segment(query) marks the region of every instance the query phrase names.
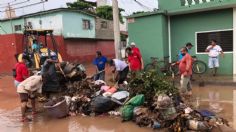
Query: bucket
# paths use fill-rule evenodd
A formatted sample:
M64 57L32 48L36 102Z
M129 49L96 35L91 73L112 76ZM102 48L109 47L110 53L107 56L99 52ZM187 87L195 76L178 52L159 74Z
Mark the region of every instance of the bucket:
M50 102L45 103L44 107L46 110L48 115L55 118L62 118L67 116L69 111L65 98L61 98L58 100L60 100L59 102L54 104L53 101L48 101ZM53 104L55 105L52 105Z

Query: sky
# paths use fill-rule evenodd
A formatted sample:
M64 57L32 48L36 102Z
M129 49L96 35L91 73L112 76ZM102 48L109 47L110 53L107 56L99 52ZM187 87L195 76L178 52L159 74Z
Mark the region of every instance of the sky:
M133 0L118 0L119 6L121 8L125 9L125 12L122 14L126 16L138 11L151 11L156 8L157 10L158 6L157 0L136 0L143 4L141 5L139 4ZM16 11L16 15L19 16L25 14L33 13L36 12L46 10L63 7L66 7L66 3L69 2L73 2L77 0L48 0L48 2L46 2L43 4L39 4L32 6L22 8L14 10ZM2 12L6 9L7 3L11 2L9 3L11 4L21 3L23 4L20 4L14 5L13 8L17 8L20 7L34 3L40 2L42 0L0 0L0 18L3 18L5 12ZM111 0L108 0L108 5L110 5L112 4ZM95 0L86 0L89 1L97 1Z

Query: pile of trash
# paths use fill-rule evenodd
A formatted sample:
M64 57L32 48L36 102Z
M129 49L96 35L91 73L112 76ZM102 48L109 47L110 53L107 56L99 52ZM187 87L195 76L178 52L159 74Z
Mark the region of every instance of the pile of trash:
M218 117L213 112L206 110L197 110L189 104L182 101L178 93L178 89L169 81L162 77L159 77L156 73L150 72L142 72L135 77L130 79L128 85L124 85L124 87L120 88L117 86L108 86L105 82L100 80L94 81L90 78L84 78L78 81L66 81L66 89L64 92L64 100L67 104L68 110L64 110L70 115L73 116L79 114L85 115L89 116L96 115L107 113L114 116L121 116L123 121L134 121L138 126L143 127L150 127L154 129L160 129L165 128L169 131L178 132L190 130L197 131L216 131L222 129L230 129L228 123L225 119ZM70 76L71 79L73 76Z

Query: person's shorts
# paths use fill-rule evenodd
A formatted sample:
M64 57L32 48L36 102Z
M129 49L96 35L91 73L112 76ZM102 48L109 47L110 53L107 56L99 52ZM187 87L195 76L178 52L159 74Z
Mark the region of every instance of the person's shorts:
M219 66L219 58L217 57L209 57L209 61L208 65L209 63L209 68L218 68Z
M17 89L18 85L22 82L19 82L16 80L14 80L14 84Z
M118 84L123 84L123 83L126 79L129 72L129 67L127 66L123 71L119 71L119 77Z
M29 94L25 93L19 93L21 102L28 102L29 99L33 100L34 98L35 100L35 97L31 97Z

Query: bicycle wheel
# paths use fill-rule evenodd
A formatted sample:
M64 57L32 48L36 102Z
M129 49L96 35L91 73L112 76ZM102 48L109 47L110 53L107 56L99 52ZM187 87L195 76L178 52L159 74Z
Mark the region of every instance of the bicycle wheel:
M146 71L155 71L159 68L156 67L158 66L151 63L149 64L147 64L144 69Z
M193 64L192 69L195 74L202 74L206 72L207 71L207 67L206 63L200 60L197 60L193 62Z
M166 62L164 61L158 61L157 64L157 71L159 75L164 75L164 76L168 75L168 71L169 71L168 67L166 66Z
M171 66L171 64L169 69L172 75L173 73L175 76L179 74L179 69L178 65L175 65Z

